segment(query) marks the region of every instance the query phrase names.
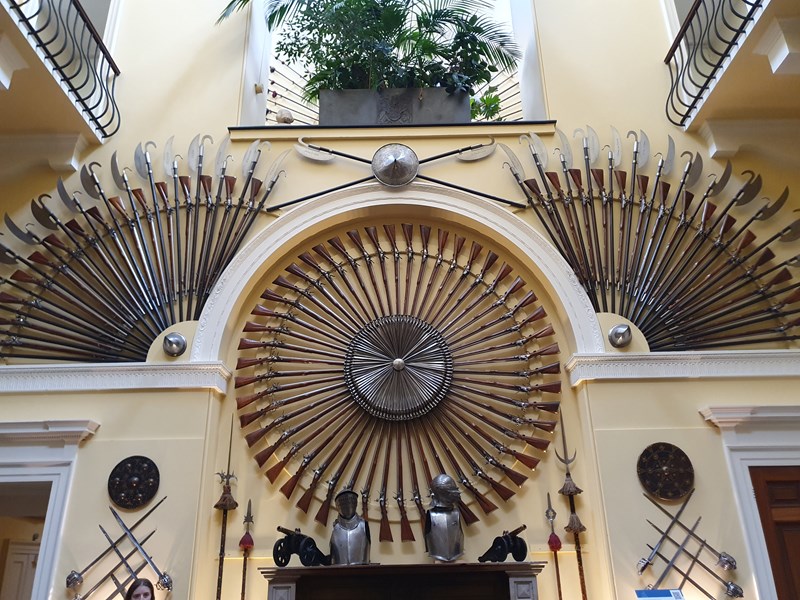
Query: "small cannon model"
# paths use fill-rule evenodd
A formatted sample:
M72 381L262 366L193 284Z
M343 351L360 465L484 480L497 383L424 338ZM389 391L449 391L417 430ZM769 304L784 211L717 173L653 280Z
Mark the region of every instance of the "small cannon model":
M524 524L510 532L504 530L503 535L495 538L490 549L478 558L479 562L504 562L510 553L517 562L523 561L527 555L527 543L517 535L527 528Z
M322 553L318 548L314 539L301 533L300 529L291 530L278 525L277 531L286 535L285 537L278 539L273 546L273 558L276 565L280 567L284 567L288 565L292 554L297 554L303 566L309 566L330 565L330 557Z

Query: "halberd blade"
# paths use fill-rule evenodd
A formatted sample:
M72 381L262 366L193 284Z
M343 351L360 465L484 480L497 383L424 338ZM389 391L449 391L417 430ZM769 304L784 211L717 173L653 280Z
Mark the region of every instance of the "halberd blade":
M174 149L173 151L174 136L171 136L165 144L163 155L163 162L165 177L169 179L173 174L173 165L175 158Z
M612 143L611 147L612 157L612 164L614 168L618 168L621 163L622 157L622 142L621 137L617 129L613 126L611 127L612 133Z
M786 232L778 239L782 242L789 242L794 241L800 238L800 218L786 228Z
M332 160L335 156L330 152L315 148L309 146L302 137L300 137L294 147L297 153L306 158L320 162L326 162Z
M567 169L572 168L573 161L572 152L569 140L562 130L557 128L556 132L560 139L560 146L559 148L561 156L563 156L563 161Z
M786 187L780 197L772 204L766 206L759 211L755 218L764 221L768 219L778 212L783 206L788 198L790 188Z
M31 212L39 224L48 229L53 230L57 230L58 228L50 215L50 211L44 206L43 198L52 198L47 194L40 195L38 200L31 200Z
M509 163L512 168L518 175L521 180L525 180L524 170L521 163L518 158L508 145L499 142L498 146L504 151L508 158Z
M224 166L228 158L228 146L230 141L230 137L228 133L221 142L215 158L215 166L214 173L217 177L221 177Z
M695 153L693 156L689 173L686 180L686 188L689 189L699 180L703 170L703 162L702 157L699 153Z
M126 190L126 185L123 177L122 172L119 166L117 158L117 153L116 151L112 154L111 161L111 167L112 177L118 189L123 191Z
M742 195L736 202L736 206L742 206L747 204L754 199L761 190L763 182L760 174L753 177L743 186L744 188ZM755 175L752 172L746 171L744 172L753 175Z
M63 180L60 177L57 181L57 191L60 199L70 211L74 213L79 212L74 199L69 194L66 190Z
M149 171L148 164L147 148L152 145L155 149L156 145L153 141L149 141L144 144L144 148L140 142L137 146L134 153L134 162L135 168L139 176L144 180L148 180Z
M95 185L93 174L85 164L81 169L80 178L85 191L94 199L100 199L100 195ZM100 164L97 163L91 163L91 166Z
M489 138L492 140L487 144L483 144L456 154L456 158L459 160L468 162L480 160L489 156L495 152L497 145L495 142L494 138Z
M245 179L248 177L254 162L258 161L259 153L259 147L262 142L259 140L255 140L248 148L245 153L242 160L242 172Z
M532 153L536 155L543 169L546 169L548 161L548 155L546 146L538 135L530 132L527 136L524 135L520 137L520 141L525 141L527 142Z
M650 158L650 142L646 133L640 129L638 141L638 150L637 165L640 169L645 167Z
M4 221L6 226L13 235L25 243L31 245L35 245L36 241L31 233L27 229L23 230L15 224L7 213L4 216Z
M668 146L666 154L664 158L664 162L662 168L662 176L666 177L670 174L674 166L675 158L675 143L672 137L668 135Z

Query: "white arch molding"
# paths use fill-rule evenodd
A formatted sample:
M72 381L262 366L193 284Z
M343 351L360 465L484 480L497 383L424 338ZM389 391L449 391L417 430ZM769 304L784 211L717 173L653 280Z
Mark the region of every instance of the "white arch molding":
M298 240L310 237L317 232L371 213L379 214L391 212L435 212L467 228L491 237L523 260L555 302L561 321L571 329L573 349L576 353L604 352L603 338L596 315L587 296L570 267L547 240L527 223L507 210L466 193L427 184L414 183L401 189L386 188L378 183L331 193L298 206L269 225L241 250L222 275L209 297L200 319L191 352L191 362L222 359L229 325L239 312L243 299L263 273L273 253L284 251Z

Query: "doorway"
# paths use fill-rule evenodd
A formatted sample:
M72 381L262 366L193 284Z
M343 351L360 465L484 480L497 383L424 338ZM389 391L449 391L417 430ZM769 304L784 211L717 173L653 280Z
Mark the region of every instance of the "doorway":
M0 483L0 600L15 600L32 597L32 593L39 553L52 486L50 481L15 481Z
M792 600L800 598L800 466L751 466L749 470L771 566L778 600Z

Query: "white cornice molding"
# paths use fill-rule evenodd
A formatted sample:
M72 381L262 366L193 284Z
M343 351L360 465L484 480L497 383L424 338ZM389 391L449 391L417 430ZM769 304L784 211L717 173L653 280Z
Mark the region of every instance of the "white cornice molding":
M59 420L20 422L0 422L0 444L22 444L31 443L52 445L58 443L65 445L75 445L92 436L101 425L97 422L89 419L85 420Z
M800 350L763 350L756 351L676 352L643 353L639 354L593 354L585 353L573 355L566 363L565 368L570 378L571 385L575 386L583 382L600 380L613 381L652 379L666 379L755 378L800 377Z
M732 430L742 425L753 426L759 426L779 424L789 427L796 427L800 421L800 406L744 406L713 406L702 409L699 412L705 419L724 431Z
M800 119L708 119L700 128L699 132L706 142L710 158L731 158L738 153L744 146L757 148L760 152L768 155L791 156L796 148L796 141L800 133Z
M221 362L210 361L198 363L160 364L137 364L123 363L80 365L36 365L0 367L0 393L31 393L136 390L208 389L220 394L225 393L232 372Z
M28 67L28 65L11 42L8 36L0 32L0 91L8 91L10 88L14 72Z

